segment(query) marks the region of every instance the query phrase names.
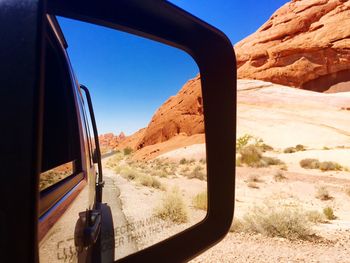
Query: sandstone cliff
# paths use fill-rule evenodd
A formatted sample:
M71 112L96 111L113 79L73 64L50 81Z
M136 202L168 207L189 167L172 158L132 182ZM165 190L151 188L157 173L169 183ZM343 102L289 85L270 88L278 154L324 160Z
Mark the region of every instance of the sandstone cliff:
M137 148L142 148L146 146L166 141L177 135L184 135L191 136L189 135L204 133L204 125L203 116L202 99L200 85L200 79L198 75L197 77L187 82L176 96L171 97L157 110L148 126L144 132L142 139L138 143Z
M289 86L298 87L305 89L324 92L331 88L337 91L337 87L344 90L344 82L350 81L350 2L345 0L293 0L283 6L274 13L268 21L264 24L253 34L238 43L235 47L237 58L238 74L239 78L264 80Z

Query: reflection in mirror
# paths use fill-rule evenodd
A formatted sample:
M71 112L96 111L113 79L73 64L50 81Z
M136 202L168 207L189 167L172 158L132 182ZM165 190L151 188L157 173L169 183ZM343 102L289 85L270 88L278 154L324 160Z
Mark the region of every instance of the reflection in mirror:
M198 68L189 55L177 49L146 39L109 29L67 19L61 18L59 20L69 46L67 50L79 82L85 84L90 90L97 123L102 158L104 187L102 201L110 207L110 220L114 223L108 230L103 219L101 225L100 251L103 258L114 253L114 259L119 259L164 240L202 221L206 216L207 204L206 156L202 98ZM59 261L78 260L80 253L74 245L74 233L79 213L85 210L88 205L81 200L94 193L94 182L89 178L87 186L77 198L69 201L70 207L50 229L39 246L42 260ZM92 159L89 165L96 170L93 163L94 150L91 125L86 102L82 113L82 118L87 121L83 128L86 132L87 139L84 146L89 150L85 155L87 160Z

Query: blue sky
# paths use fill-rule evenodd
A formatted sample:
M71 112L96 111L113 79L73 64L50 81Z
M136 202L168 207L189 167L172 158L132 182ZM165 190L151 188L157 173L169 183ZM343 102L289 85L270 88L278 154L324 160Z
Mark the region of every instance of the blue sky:
M86 85L91 92L99 133L113 132L117 134L122 131L130 134L147 125L156 110L167 99L178 92L188 79L193 78L198 72L197 66L189 55L177 49L152 41L118 31L60 17L59 21L68 43L68 53L79 82ZM233 44L254 32L271 16L273 12L288 1L276 0L267 0L263 1L249 0L242 1L234 0L198 0L194 1L184 0L172 0L171 2L223 31L230 39Z

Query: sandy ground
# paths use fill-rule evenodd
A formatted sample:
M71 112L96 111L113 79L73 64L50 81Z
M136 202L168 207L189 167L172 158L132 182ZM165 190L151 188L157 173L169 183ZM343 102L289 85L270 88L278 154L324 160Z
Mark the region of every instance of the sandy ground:
M178 224L161 220L154 216L154 212L160 205L166 191L143 186L129 181L118 174L114 174L113 179L120 190L120 199L122 203L122 209L130 228L123 233L118 237L125 242L118 243L118 238L115 239L121 250L125 244L132 240L137 244L138 251L172 236L203 220L206 213L201 210L194 209L191 203L193 196L206 190L206 182L195 179L190 180L181 176L174 178L160 178L160 182L167 187L168 192L177 187L185 201L189 214L189 219L187 223ZM113 227L121 229L126 224L117 224ZM113 173L110 169L104 168L109 173Z
M345 193L344 189L350 186L350 173L345 171L335 171L323 172L319 170L300 168L299 161L306 158L315 158L321 161L335 161L348 168L350 167L350 129L348 128L350 113L346 108L350 105L350 92L325 94L291 88L260 81L238 80L238 100L237 137L247 134L261 138L269 145L273 147L274 151L265 153L266 156L277 157L286 163L288 170L282 172L288 178L281 182L275 182L274 175L279 171L279 167L260 168L236 167L236 186L235 217L240 218L254 206L258 206L267 201L280 205L293 204L301 207L307 211L315 210L321 212L323 208L327 206L332 207L337 218L326 224L320 224L314 227L314 232L328 241L321 243L315 243L302 241L294 242L279 238L269 238L257 235L230 233L217 245L194 260L194 262L350 262L350 196ZM205 145L194 141L193 145L179 146L176 150L160 153L159 158L166 158L177 161L183 158L201 159L205 154ZM333 198L326 201L319 200L314 196L319 186L325 186ZM282 153L284 149L298 144L305 145L308 150L289 154ZM262 181L257 183L258 189L247 187L247 181L250 176L256 176Z

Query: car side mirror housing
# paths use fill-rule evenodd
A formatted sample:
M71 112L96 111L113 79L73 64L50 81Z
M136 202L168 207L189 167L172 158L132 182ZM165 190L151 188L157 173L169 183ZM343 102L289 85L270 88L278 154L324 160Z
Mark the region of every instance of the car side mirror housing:
M208 210L205 219L193 226L161 242L119 260L119 262L154 262L163 259L169 262L180 262L189 260L220 241L229 230L232 222L234 209L236 120L236 63L234 51L231 43L223 33L195 17L166 1L154 0L104 0L34 0L30 1L6 0L0 3L1 29L9 34L0 44L2 55L2 73L0 77L3 87L0 98L5 98L0 105L3 123L8 123L2 132L4 138L12 137L19 138L14 142L6 139L2 145L2 173L9 175L0 189L1 200L12 199L0 208L1 222L1 250L4 262L38 262L38 205L41 152L40 153L43 100L43 58L45 57L43 44L46 14L61 16L123 31L166 44L187 52L197 63L200 71L202 92L206 147L208 195ZM17 244L16 253L11 253L13 244ZM12 72L21 73L20 78ZM20 209L14 204L22 204ZM17 111L9 111L12 107ZM20 154L14 158L16 152Z

